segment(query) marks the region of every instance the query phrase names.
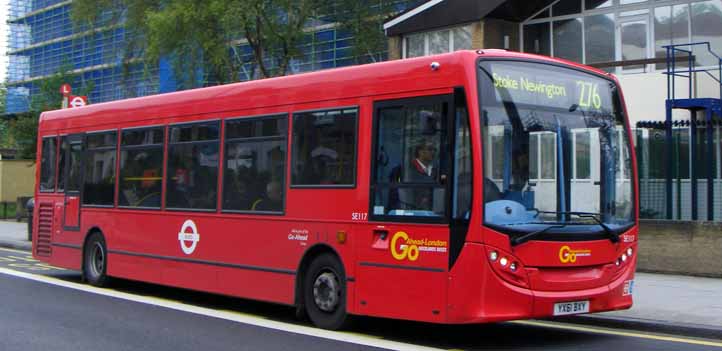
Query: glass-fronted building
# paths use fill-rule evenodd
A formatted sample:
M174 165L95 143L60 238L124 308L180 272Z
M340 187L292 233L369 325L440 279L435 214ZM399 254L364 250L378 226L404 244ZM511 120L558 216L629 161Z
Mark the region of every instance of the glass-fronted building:
M18 113L28 111L32 97L38 90L37 81L61 71L71 71L77 75L76 81L69 83L75 88L86 85L91 82L94 87L89 96L90 102L100 102L135 96L140 96L158 92L159 81L158 70L151 70L147 72L141 64L123 65L125 43L125 30L120 27L101 24L98 28L77 27L73 24L70 17L72 1L54 0L10 0L7 80L8 91L6 109L6 113Z
M60 71L70 71L77 76L76 81L70 82L73 87L93 86L89 96L90 103L95 103L178 90L172 66L167 60L162 60L157 67L146 67L138 60L128 60L126 56L126 30L122 26L112 25L110 18L102 19L96 27L90 28L75 25L70 18L72 6L72 0L10 0L9 18L8 65L8 92L6 113L18 113L28 111L33 94L38 92L37 81ZM338 28L338 24L328 16L319 16L310 24L301 47L302 56L291 60L289 74L346 66L360 62L354 54L352 35ZM238 53L243 62L252 62L252 50L243 40L233 41L237 50L228 50ZM406 0L385 1L385 7L393 12L405 10L413 1ZM255 79L251 68L241 73L240 80ZM374 55L377 59L386 59L386 52L381 52ZM201 81L196 86L211 85L215 82Z

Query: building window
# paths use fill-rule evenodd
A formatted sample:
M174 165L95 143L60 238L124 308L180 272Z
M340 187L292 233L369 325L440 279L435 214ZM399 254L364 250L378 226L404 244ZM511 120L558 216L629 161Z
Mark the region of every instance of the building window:
M288 120L286 115L268 117L235 119L226 122L225 133L225 162L223 178L223 210L238 211L282 212L284 208L287 132L288 134Z
M713 51L722 52L722 1L716 0L697 2L691 4L691 20L692 42L710 42ZM697 64L704 66L711 66L719 64L719 60L713 56L704 47L697 47L694 52L697 57Z
M445 53L460 50L465 50L472 49L472 25L466 25L448 29L419 33L410 34L404 37L404 58L410 58Z
M122 132L120 160L119 206L127 207L160 208L163 170L163 159L164 127L126 130Z
M305 112L294 114L293 125L293 137L292 186L355 186L356 154L356 136L358 109L354 108L309 112Z
M212 210L216 208L218 179L220 122L216 121L171 126L169 130L166 198L166 208L179 209Z
M581 19L576 18L574 19L570 19L555 21L553 23L553 40L555 44L554 49L554 56L572 61L581 62L583 61L582 47L582 24Z
M83 192L83 204L87 205L114 206L116 154L117 132L113 131L109 132L90 134L86 136L85 168Z
M551 55L550 23L547 22L541 23L526 25L524 27L524 52L542 55Z
M615 60L616 49L615 40L615 23L613 14L600 14L586 17L584 23L584 32L586 36L586 41L585 50L587 63L611 62Z

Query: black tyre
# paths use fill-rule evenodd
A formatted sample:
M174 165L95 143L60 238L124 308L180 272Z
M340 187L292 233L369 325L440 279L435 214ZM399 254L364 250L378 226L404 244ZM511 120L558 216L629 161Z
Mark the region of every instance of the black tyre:
M330 254L322 254L314 259L309 266L304 278L303 287L303 293L305 308L308 316L314 325L324 329L337 330L346 326L349 320L346 310L346 277L342 266L338 259Z
M83 271L83 275L88 283L94 286L102 287L107 285L109 280L106 274L107 268L107 250L105 240L102 234L95 232L89 237L84 248Z

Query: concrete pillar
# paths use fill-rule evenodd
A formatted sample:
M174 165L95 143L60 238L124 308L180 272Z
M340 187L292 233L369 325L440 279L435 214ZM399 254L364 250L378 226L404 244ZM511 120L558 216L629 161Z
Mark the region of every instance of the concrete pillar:
M519 23L496 19L486 19L484 22L484 48L507 49L515 51L519 51L520 36L519 29Z
M476 22L472 23L471 27L472 33L472 49L476 50L477 49L484 49L484 41L485 37L484 33L485 31L484 24L485 20L481 20Z
M392 36L388 38L388 60L397 60L402 58L402 36Z

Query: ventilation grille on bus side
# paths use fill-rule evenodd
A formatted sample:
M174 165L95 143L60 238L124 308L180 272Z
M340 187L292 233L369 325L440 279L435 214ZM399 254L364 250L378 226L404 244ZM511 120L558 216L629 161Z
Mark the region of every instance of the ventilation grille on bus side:
M40 256L50 256L52 252L51 241L53 217L53 203L39 203L37 237L35 245L36 254Z

